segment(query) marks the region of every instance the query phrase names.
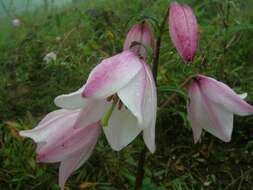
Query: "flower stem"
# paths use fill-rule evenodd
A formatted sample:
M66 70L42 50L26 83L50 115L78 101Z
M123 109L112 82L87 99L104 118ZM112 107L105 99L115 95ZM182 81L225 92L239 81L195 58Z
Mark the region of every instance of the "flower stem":
M109 120L113 112L113 111L117 104L117 101L113 101L112 105L111 106L108 110L103 118L102 117L101 123L103 127L107 127L108 126Z
M162 37L164 29L167 19L169 13L169 9L167 9L166 13L162 22L160 25L159 30L159 32L156 44L156 48L154 54L152 68L153 77L156 84L157 82L157 76L159 60L160 52L160 48L162 40ZM139 156L138 166L137 171L135 185L135 190L141 190L145 172L144 168L146 155L147 151L146 147L144 147L141 152Z
M159 109L162 109L166 107L167 106L176 99L177 95L177 93L175 92L169 96L168 99L159 106ZM180 89L185 87L190 81L194 76L195 75L192 75L190 76L183 81L180 86Z
M169 13L169 8L168 8L165 16L159 28L159 32L156 44L155 48L156 47L154 55L152 70L153 76L156 83L157 83L157 77L159 61L160 53L160 49L162 40L162 36L164 31L165 26Z

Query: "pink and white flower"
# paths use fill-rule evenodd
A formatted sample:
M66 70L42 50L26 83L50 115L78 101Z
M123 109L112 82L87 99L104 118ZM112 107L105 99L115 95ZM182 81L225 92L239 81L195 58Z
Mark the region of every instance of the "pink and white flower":
M193 61L194 58L197 50L198 44L198 27L197 20L190 6L186 5L181 5L175 2L171 4L170 8L169 17L168 21L170 34L172 41L176 47L177 50L181 56L186 62Z
M42 120L38 125L38 126L31 130L20 131L20 135L26 137L32 138L37 144L37 157L38 161L50 163L59 162L61 163L59 169L59 184L62 190L64 189L64 185L68 177L84 163L90 156L96 144L98 138L101 132L101 127L96 123L87 122L86 119L84 123L85 111L77 109L78 110L67 110L61 109L52 112L45 116Z
M204 129L213 135L225 142L230 142L233 128L233 120L234 114L242 116L253 115L253 107L245 101L243 100L248 94L239 95L235 93L232 89L225 84L216 80L212 78L201 75L196 75L192 80L188 87L188 92L190 100L187 106L189 120L191 124L195 143L200 139L201 135L202 129Z
M140 46L137 48L130 46L134 41L153 47L154 38L152 29L145 21L131 27L124 44L124 51L118 54L104 60L92 70L86 83L80 89L75 92L65 95L58 96L55 100L55 104L60 107L66 109L83 109L86 113L86 118L89 118L94 123L99 123L102 125L109 125L103 127L103 130L109 143L113 149L119 151L130 143L142 130L144 141L152 154L155 150L155 128L157 104L156 86L155 85L152 73L145 61L146 54L145 49ZM102 122L106 119L106 123Z
M155 125L157 104L156 89L152 74L147 64L132 51L126 50L121 53L104 60L92 70L86 83L80 89L73 93L56 97L55 104L60 107L66 109L84 109L86 113L85 117L92 121L92 123L99 123L103 125L101 121L107 114L108 110L112 113L108 119L108 126L104 126L103 129L109 143L114 150L119 150L128 145L142 130L144 141L151 152L155 152ZM111 110L112 106L116 107Z

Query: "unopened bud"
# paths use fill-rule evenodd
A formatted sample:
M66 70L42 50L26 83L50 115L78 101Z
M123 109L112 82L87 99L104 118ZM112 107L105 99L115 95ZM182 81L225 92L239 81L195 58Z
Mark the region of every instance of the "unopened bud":
M130 30L128 33L124 43L124 50L130 49L144 58L146 58L147 54L145 47L151 47L153 51L154 50L155 42L153 29L151 25L146 21L143 21L139 23L134 25ZM139 45L135 45L132 47L131 47L134 41L135 42L139 43Z
M170 8L169 17L168 21L170 34L172 41L176 47L177 50L184 60L187 62L193 61L193 60L195 56L198 44L198 27L197 20L194 14L192 8L187 5L181 5L175 2L171 4Z

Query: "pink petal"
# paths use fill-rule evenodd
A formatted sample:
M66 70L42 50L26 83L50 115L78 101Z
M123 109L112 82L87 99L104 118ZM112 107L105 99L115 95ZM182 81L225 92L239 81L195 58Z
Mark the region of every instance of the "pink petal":
M212 78L201 75L196 76L200 82L201 89L202 89L204 94L213 102L220 105L222 107L228 111L234 113L238 115L244 116L253 114L253 106L252 106L245 101L244 101L242 97L234 92L229 86Z
M170 8L169 19L169 25L170 35L173 42L176 47L177 50L184 60L188 62L188 61L192 61L196 53L197 48L198 44L198 27L197 20L192 10L189 6L185 5L180 5L177 3L172 3Z
M83 91L83 97L100 98L105 98L115 93L120 89L126 85L140 70L142 68L142 64L138 56L136 56L133 52L129 51L125 51L121 53L109 58L104 60L97 66L92 70L89 76L85 87Z
M127 108L132 112L132 114L136 116L138 120L139 124L143 124L143 120L144 114L143 116L144 103L144 99L146 95L147 91L147 75L143 64L143 67L133 79L124 87L117 92L117 93L119 97Z
M107 127L103 127L104 132L106 136L107 140L112 148L113 149L117 151L121 150L123 148L129 144L130 142L134 140L136 136L140 133L142 129L138 127L138 122L135 116L131 114L131 112L125 108L123 107L121 110L115 109L109 121L109 123Z
M96 144L99 133L97 133L97 135L93 138L91 143L85 144L80 150L75 153L69 158L61 162L59 170L59 184L62 190L64 189L65 182L67 181L68 177L82 165L90 156ZM96 127L99 128L99 126Z
M155 44L154 33L152 28L147 21L143 21L139 23L134 25L130 30L128 33L124 43L124 50L129 50L133 42L138 42L146 46L149 46L154 49L155 48ZM142 45L136 45L136 46L131 48L131 50L146 59L147 53L145 49Z
M144 110L143 114L144 116L144 120L143 125L145 125L143 132L143 138L146 145L149 149L151 153L154 153L155 151L155 129L156 119L157 105L157 101L156 86L153 77L152 73L148 65L144 64L145 72L146 70L147 80L147 84L146 93L144 101Z
M198 82L194 81L190 84L188 91L190 99L190 104L189 102L187 107L188 111L188 117L193 129L194 138L194 142L198 141L200 137L202 128L222 140L226 142L230 141L233 127L233 113L229 112L219 105L210 101L200 88L197 83Z
M73 113L73 111L64 109L58 109L60 110L53 111L47 114L38 124L36 128L37 129L46 125L42 125L44 124L51 121L52 120L57 119L55 118L63 117L67 114L69 114Z
M38 125L38 126L33 129L30 130L20 131L20 135L26 137L32 138L35 142L39 143L40 142L45 142L43 143L50 141L52 134L56 135L56 136L61 134L62 133L63 133L70 128L74 126L76 118L78 117L80 110L66 110L62 109L49 113Z
M39 161L44 162L57 162L65 160L73 156L77 152L80 150L87 152L94 143L96 143L98 135L100 134L101 127L97 124L96 123L88 126L84 126L81 128L72 128L67 131L53 141L53 143L48 143L45 145L40 149L38 157Z
M198 86L194 83L192 83L188 90L188 95L189 93L190 100L187 105L187 107L188 117L192 127L194 140L194 143L196 143L200 140L202 129L202 127L203 123L208 122L209 122L207 117L202 117L202 115L200 116L199 114L203 114L204 110L204 109L203 105L201 101L202 101L201 95Z

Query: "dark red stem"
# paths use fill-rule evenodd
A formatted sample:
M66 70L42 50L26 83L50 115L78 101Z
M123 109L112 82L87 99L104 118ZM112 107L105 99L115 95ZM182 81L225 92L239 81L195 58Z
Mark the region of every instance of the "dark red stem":
M169 9L168 8L165 16L161 24L159 29L159 33L156 44L156 48L154 53L154 57L152 67L153 76L156 83L157 83L157 77L159 61L160 54L160 50L162 38L163 33L165 26L169 13Z
M157 39L156 44L156 48L154 54L152 67L152 71L155 82L156 83L157 83L157 79L158 67L159 63L160 49L162 38L162 36L167 19L169 13L169 9L168 8L165 16L159 28L158 38ZM145 163L145 159L147 151L146 147L145 146L139 156L138 166L137 171L135 185L135 190L141 190L145 172L144 167Z

